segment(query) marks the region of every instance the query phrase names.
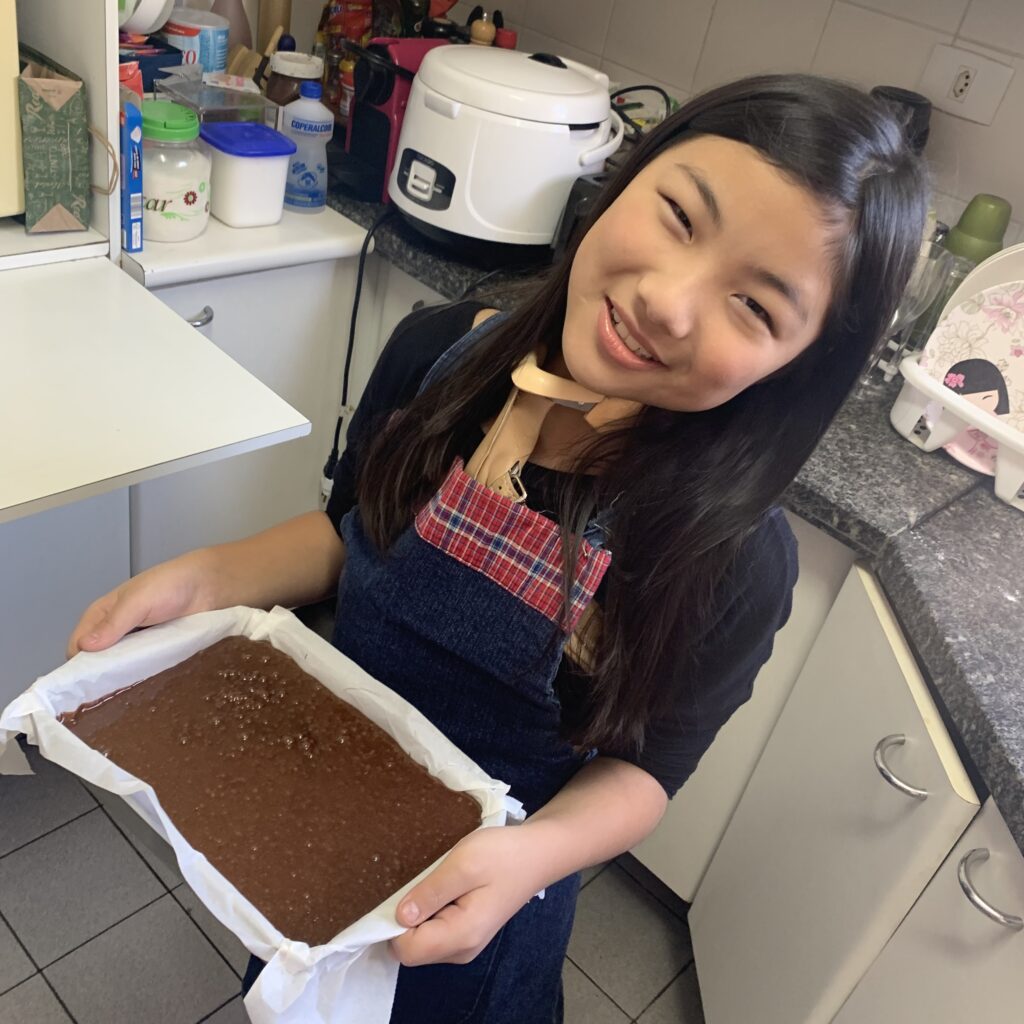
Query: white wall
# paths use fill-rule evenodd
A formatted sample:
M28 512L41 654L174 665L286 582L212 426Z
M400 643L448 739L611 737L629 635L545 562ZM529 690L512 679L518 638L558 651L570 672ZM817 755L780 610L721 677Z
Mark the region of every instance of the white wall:
M1008 245L1021 239L1024 216L1024 0L744 0L491 0L486 9L501 7L507 23L519 31L520 50L551 50L600 68L621 85L655 81L679 98L743 75L765 71L810 71L842 78L866 87L884 83L914 89L935 43L955 44L1012 66L1016 73L992 125L984 126L934 110L926 154L932 167L939 218L953 223L969 199L978 192L993 192L1011 201L1015 214L1005 239ZM473 4L460 0L452 16L463 22Z

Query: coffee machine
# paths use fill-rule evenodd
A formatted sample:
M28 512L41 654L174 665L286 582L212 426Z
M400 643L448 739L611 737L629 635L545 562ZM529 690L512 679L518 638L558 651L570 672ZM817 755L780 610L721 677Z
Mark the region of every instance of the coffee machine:
M366 47L346 44L358 56L354 72L355 91L346 138L347 160L331 171L340 187L356 198L369 201L388 203L388 182L394 162L397 144L413 80L425 54L435 47L449 44L447 39L374 38Z

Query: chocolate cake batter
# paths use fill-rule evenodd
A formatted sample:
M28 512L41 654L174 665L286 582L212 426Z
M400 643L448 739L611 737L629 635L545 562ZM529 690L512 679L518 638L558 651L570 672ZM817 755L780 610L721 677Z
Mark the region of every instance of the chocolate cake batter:
M155 676L59 716L62 722L89 745L153 787L165 811L191 845L203 853L286 937L317 946L382 902L480 824L481 808L470 796L449 790L406 755L390 736L300 668L295 661L266 642L231 636Z

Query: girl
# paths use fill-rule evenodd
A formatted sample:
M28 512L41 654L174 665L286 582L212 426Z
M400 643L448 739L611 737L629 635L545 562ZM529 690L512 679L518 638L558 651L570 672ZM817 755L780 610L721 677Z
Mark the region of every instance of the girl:
M191 553L137 576L90 606L70 639L70 651L102 649L133 628L213 607L303 605L338 592L334 644L413 703L489 773L507 782L530 814L524 826L475 832L403 900L397 915L408 928L392 945L401 963L392 1019L397 1024L546 1024L561 1020L561 968L570 932L580 869L628 850L650 832L723 723L743 703L787 613L795 574L795 544L776 503L822 435L891 318L917 252L926 213L922 170L887 111L853 88L808 76L765 76L726 86L694 99L641 142L608 186L575 244L532 299L507 316L466 303L412 315L399 326L381 357L353 421L327 512L312 512L244 541Z

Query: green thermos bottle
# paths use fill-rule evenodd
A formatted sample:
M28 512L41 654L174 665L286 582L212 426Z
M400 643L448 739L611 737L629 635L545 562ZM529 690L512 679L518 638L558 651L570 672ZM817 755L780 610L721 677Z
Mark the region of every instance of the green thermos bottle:
M958 221L940 244L955 257L952 270L932 304L912 327L910 343L904 351L908 353L922 348L932 333L950 297L974 267L1002 249L1004 236L1011 216L1011 205L1003 198L987 194L978 194L970 201Z

